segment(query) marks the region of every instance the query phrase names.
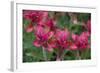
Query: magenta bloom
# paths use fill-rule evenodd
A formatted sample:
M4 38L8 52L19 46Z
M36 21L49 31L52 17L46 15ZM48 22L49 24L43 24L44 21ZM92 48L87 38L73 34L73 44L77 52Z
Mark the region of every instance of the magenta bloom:
M56 23L53 19L49 19L45 22L45 26L49 28L47 29L54 30L55 30Z
M25 10L24 9L23 16L25 19L30 21L34 23L40 23L44 21L45 21L45 20L48 16L48 12L44 11L40 11L30 10Z
M68 30L62 30L58 29L56 32L55 37L57 41L56 44L57 42L57 47L60 49L64 49L68 48L68 44L69 34Z
M83 49L90 48L89 42L88 38L89 40L89 33L87 32L83 32L83 33L79 35L73 34L72 35L72 41L73 41L70 47L70 49L74 50L78 50L79 48L79 50Z
M33 31L34 29L34 27L32 23L29 24L29 25L25 27L25 31L28 32L28 33Z
M35 22L39 21L39 17L40 19L39 15L40 15L38 12L30 10L27 11L26 9L23 14L23 17L27 20Z
M50 50L52 48L49 43L49 38L50 40L53 35L53 32L50 31L41 26L37 26L35 29L36 40L33 42L34 46L39 47L43 47L48 50Z
M48 37L48 32L44 30L45 29L41 26L38 26L34 29L36 29L35 32L36 37L37 41L35 43L39 42L43 43L48 40L49 35ZM36 45L35 45L35 46L39 47ZM40 43L40 45L41 45L41 44Z

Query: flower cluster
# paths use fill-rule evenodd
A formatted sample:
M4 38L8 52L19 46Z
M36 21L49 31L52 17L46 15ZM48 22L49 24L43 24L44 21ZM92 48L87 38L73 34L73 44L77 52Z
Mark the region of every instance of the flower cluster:
M30 23L25 27L25 31L29 33L30 32L34 32L34 36L36 37L34 41L33 40L33 45L37 47L37 48L40 47L44 48L45 50L51 52L55 50L53 49L58 49L60 52L61 55L61 51L68 50L83 50L89 48L90 48L90 40L89 42L91 31L91 20L88 20L84 27L85 27L86 31L85 31L80 34L76 34L72 32L68 29L66 28L62 28L57 25L57 21L52 17L49 16L49 12L45 11L40 11L28 10L24 10L23 14L23 18L30 21ZM59 57L60 59L60 56Z

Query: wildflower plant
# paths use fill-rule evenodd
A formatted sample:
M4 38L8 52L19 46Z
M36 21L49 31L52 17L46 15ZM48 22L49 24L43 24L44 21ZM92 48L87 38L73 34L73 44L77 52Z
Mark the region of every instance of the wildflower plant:
M89 13L82 13L62 12L46 11L28 10L23 10L23 62L32 62L49 61L53 61L72 60L76 60L91 59L91 14Z

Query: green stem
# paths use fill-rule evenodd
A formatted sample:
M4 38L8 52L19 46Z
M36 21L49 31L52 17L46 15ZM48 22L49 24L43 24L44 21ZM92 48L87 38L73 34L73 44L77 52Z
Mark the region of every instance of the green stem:
M81 58L79 50L77 50L76 53L76 59L80 60Z
M46 51L43 47L42 49L43 55L45 61L47 61L47 58Z
M61 49L62 50L58 50L57 56L56 60L58 61L62 61L64 56L63 52L65 51Z
M67 50L63 50L61 57L62 60L64 60L65 54L69 51Z
M60 55L60 51L58 49L57 54L56 60L58 61L61 61Z

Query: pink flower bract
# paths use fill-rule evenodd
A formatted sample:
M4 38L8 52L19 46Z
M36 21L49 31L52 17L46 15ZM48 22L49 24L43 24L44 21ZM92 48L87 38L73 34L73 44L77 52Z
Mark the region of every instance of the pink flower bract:
M84 49L89 48L89 39L88 41L89 37L89 33L87 32L82 32L80 35L72 34L72 38L73 42L70 48L70 49L75 50L80 49Z

